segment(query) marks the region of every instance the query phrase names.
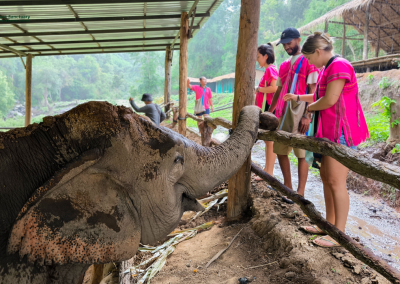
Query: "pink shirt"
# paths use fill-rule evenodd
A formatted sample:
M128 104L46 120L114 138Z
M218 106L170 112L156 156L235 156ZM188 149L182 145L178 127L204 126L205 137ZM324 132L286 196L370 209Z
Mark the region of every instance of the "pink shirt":
M212 97L212 94L210 88L206 87L206 88L204 96L204 105L205 109L209 109L209 99L213 98ZM196 100L200 99L202 97L204 89L201 86L197 85L192 85L192 89L196 94Z
M319 112L318 132L314 137L322 138L326 138L333 142L339 143L340 137L344 132L346 141L349 146L356 146L365 141L369 136L368 128L361 105L359 101L357 80L354 69L350 63L346 59L338 57L334 59L327 69L323 68L318 78L317 89L319 98L325 96L327 87L330 82L340 79L345 79L345 84L341 94L337 102L331 107ZM317 96L314 93L314 102Z
M270 65L265 71L263 76L260 81L259 86L260 87L267 87L271 85L272 80L277 80L278 76L278 72L275 66L274 65ZM264 101L264 93L260 92L257 93L255 101L255 105L262 109L262 111L264 111L263 106L265 106ZM266 100L269 105L271 105L274 93L267 93Z
M307 79L308 75L314 72L318 72L318 69L313 65L308 62L307 57L306 59L302 54L296 61L292 67L289 59L283 62L280 66L279 73L279 77L281 81L282 87L279 98L277 104L276 110L276 114L275 114L278 118L282 116L286 110L287 103L283 100L283 96L290 92L291 87L294 76L297 68L302 58L304 57L301 67L299 71L296 85L294 94L302 95L306 94L307 86Z

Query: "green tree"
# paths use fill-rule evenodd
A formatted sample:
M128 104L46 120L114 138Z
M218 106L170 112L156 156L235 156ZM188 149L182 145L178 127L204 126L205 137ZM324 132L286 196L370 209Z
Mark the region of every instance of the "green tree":
M7 77L0 69L0 115L1 117L5 117L9 111L10 110L11 110L14 105L15 101L14 100L14 93L13 93L9 83L8 82Z

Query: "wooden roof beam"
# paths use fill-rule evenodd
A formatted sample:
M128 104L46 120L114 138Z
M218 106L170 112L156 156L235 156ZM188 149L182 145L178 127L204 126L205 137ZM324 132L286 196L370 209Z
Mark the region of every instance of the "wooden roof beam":
M43 53L35 55L35 57L38 56L45 56L64 55L76 55L89 54L93 54L120 53L125 53L144 52L150 52L161 51L165 52L165 48L161 49L157 49L141 50L122 50L114 51L94 52L79 52L63 53L61 54L57 52L58 53L51 53L43 54ZM20 57L17 55L9 55L1 56L2 53L0 53L0 60L1 58L5 58ZM174 50L179 50L179 48L175 48Z
M80 31L74 31L48 32L14 33L9 33L5 34L0 33L0 37L9 37L32 36L47 36L51 35L55 36L60 35L71 35L94 34L101 34L124 33L128 33L145 32L168 31L179 31L181 27L171 27L148 28L144 29L142 28L134 29L122 29L102 30ZM200 29L200 26L194 26L193 29Z
M179 14L174 14L172 15L152 15L121 17L101 17L83 18L79 17L71 18L44 19L30 19L28 24L53 23L59 23L76 22L78 18L82 22L94 22L117 21L124 21L147 20L170 19L180 19L181 15ZM17 24L22 24L28 22L25 20L13 20L11 21L0 21L0 25L11 24L9 23ZM209 17L211 13L207 12L205 13L197 13L194 17ZM70 10L72 9L71 5L67 5ZM74 15L76 14L74 10Z
M84 47L64 48L56 49L53 51L64 52L80 50L96 50L100 49L104 50L109 49L114 49L133 48L139 48L158 47L165 47L170 45L168 44L159 44L149 45L145 45L141 44L143 45L125 46L120 46L122 45L117 46L97 47ZM46 52L51 51L53 50L45 49L36 49L34 50L29 51L32 52ZM2 54L10 53L11 52L0 52L0 56ZM4 45L0 45L1 48Z
M139 3L143 3L143 1L135 0L116 0L111 2L108 0L15 0L0 1L0 6L30 6L35 5L33 6L46 5L73 5L80 4L78 5L91 4L121 4L128 3L126 4ZM168 2L187 2L191 0L168 0ZM165 2L165 0L149 0L146 2Z
M20 43L17 42L12 40L13 44L5 44L10 47L17 46L23 46L28 45L26 46L45 45L53 44L51 45L66 44L78 44L93 43L120 42L143 41L143 38L139 37L141 38L120 39L111 39L97 40L93 41L93 40L72 41L56 41L48 42ZM148 38L144 39L147 41L160 40L172 40L175 38L173 37L156 37L152 38Z

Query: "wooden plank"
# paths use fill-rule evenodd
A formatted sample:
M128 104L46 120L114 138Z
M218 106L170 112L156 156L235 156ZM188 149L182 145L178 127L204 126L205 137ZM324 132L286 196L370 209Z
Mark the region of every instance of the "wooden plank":
M31 111L32 99L31 95L32 87L32 54L28 54L26 58L26 86L25 107L25 127L28 126L31 122Z
M260 0L241 0L241 5L238 44L236 60L235 79L235 87L233 107L232 124L234 130L237 125L240 111L244 106L253 104L253 95L255 83L255 72L256 54L258 35L260 12ZM229 179L228 193L227 219L232 220L239 219L248 208L248 195L250 190L251 172L251 155L249 157L236 174Z
M187 103L187 60L188 54L187 56L188 48L188 33L189 25L187 12L182 12L181 20L180 37L180 47L179 70L179 108L178 129L179 133L185 136L186 134L186 125Z
M169 113L167 113L170 108L170 104L171 88L171 76L172 56L172 51L170 50L170 46L167 46L166 50L165 61L165 74L164 93L164 102L166 105L164 110L167 116L168 119L170 117Z
M36 5L34 6L41 5L60 5L65 6L63 5L88 4L107 4L114 3L112 4L135 3L142 3L145 1L133 0L118 0L110 2L109 0L23 0L17 1L11 0L13 1L1 1L0 6L23 6ZM190 0L167 0L170 2L187 2ZM146 0L146 2L165 2L165 0Z

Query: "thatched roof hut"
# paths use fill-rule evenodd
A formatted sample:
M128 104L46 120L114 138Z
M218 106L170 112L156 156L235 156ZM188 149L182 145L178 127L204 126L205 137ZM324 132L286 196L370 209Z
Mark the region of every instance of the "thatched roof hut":
M353 0L334 9L317 19L298 29L302 33L308 32L316 26L330 21L333 23L339 24L343 24L354 27L360 34L364 34L364 29L368 23L368 40L375 49L380 38L379 47L389 54L400 53L400 2L397 0ZM333 18L341 18L342 22L331 21Z

